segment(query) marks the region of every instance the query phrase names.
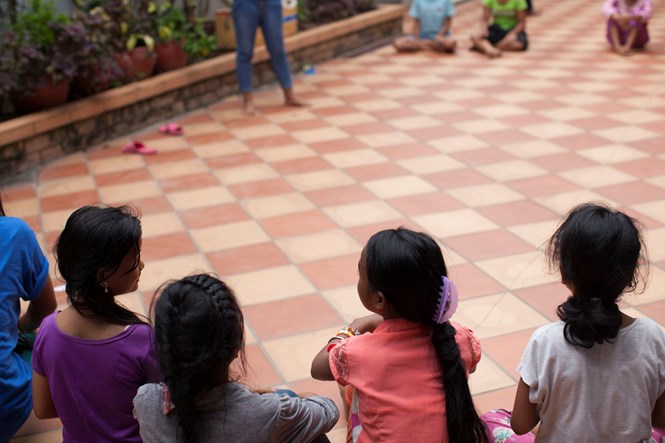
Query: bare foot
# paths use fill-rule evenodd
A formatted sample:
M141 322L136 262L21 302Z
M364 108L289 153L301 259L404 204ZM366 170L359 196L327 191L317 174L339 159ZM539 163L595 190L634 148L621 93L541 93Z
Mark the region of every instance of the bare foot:
M308 104L297 99L293 93L292 89L284 89L285 106L300 107L308 106Z
M248 93L244 93L246 94L243 94L243 109L246 115L255 115L256 111L252 96Z
M501 56L501 51L497 48L488 48L486 51L486 53L487 57L491 59L496 58Z

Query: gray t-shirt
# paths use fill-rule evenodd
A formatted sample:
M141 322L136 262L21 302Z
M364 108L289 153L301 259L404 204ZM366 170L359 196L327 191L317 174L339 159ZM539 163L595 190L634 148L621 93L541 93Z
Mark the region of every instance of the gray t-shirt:
M654 321L647 318L638 318L630 325L620 330L616 339L611 343L596 344L590 349L571 345L564 339L562 322L545 325L535 331L528 344L517 369L525 383L530 387L529 400L536 405L541 421L537 439L538 443L570 441L579 442L612 442L635 443L649 440L651 433L651 415L657 399L665 389L665 335Z
M339 419L339 412L334 402L326 397L297 398L276 394L258 394L250 392L245 386L237 383L229 383L223 388L215 388L205 395L198 404L204 409L203 422L207 424L202 430L205 434L205 442L219 442L223 441L255 443L264 442L309 442L321 434L330 431ZM176 443L177 421L177 409L166 415L162 412L164 400L162 386L158 384L148 384L140 387L134 400L134 415L140 424L140 433L144 443Z

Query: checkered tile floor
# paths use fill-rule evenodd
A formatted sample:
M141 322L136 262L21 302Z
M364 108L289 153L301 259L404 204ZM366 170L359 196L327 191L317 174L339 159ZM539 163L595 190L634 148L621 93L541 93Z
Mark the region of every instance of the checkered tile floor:
M186 132L182 138L159 135L155 127L63 159L43 169L37 181L5 188L8 213L23 217L36 230L45 250L49 250L71 211L82 204L133 204L142 209L144 269L139 292L121 297L131 307L144 312L161 282L197 271L214 271L234 285L246 315L251 383L318 392L337 398L335 384L311 381L308 374L312 357L337 327L364 313L355 291L357 260L365 240L378 229L403 225L430 232L441 242L462 298L456 320L473 328L482 340L484 359L470 381L479 410L511 406L517 377L514 368L533 329L555 318L554 308L567 294L543 263L543 243L569 208L587 200L604 200L643 220L652 264L650 285L644 294L626 296L623 306L630 315L649 316L665 326L665 131L665 1L656 0L650 49L626 59L608 52L598 3L565 0L536 2L541 14L529 19L530 51L490 60L468 50L467 36L481 14L476 3L460 4L453 28L462 46L454 57L425 53L397 55L389 46L352 59L339 59L316 66L316 75L295 77L296 90L311 106L301 109L283 109L277 88L263 88L256 93L260 114L250 118L241 115L238 99L228 99L178 120ZM30 421L20 442L59 441L58 421ZM151 157L120 154L121 147L133 137L160 151ZM344 441L342 424L330 435L338 442Z

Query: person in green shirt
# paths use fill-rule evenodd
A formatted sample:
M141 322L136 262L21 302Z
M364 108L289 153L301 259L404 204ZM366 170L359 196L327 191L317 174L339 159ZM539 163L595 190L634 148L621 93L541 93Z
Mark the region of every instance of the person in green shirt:
M499 57L503 51L522 51L527 49L528 43L526 32L526 15L527 5L525 0L482 0L483 10L481 29L471 37L472 43L472 48L477 50L491 58Z

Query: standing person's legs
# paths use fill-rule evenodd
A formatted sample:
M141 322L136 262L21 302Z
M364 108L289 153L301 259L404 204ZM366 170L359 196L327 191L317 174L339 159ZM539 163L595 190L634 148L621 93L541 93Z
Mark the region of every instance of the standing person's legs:
M254 114L254 107L251 94L252 88L252 59L257 27L259 23L260 8L258 0L234 0L233 4L232 11L236 41L236 74L238 79L240 91L243 96L243 106L246 112L250 114Z
M299 106L303 105L294 97L292 89L292 82L284 43L282 17L282 7L281 0L266 0L263 4L264 9L261 14L260 23L270 57L271 65L280 84L284 91L285 101L286 105Z

